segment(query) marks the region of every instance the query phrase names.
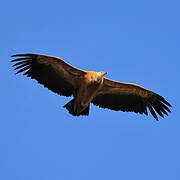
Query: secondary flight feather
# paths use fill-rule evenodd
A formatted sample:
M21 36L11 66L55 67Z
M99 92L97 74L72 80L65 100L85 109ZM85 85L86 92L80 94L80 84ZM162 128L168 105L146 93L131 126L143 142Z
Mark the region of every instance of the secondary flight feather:
M108 79L104 77L108 72L103 72L87 71L81 70L70 65L60 58L59 57L43 55L35 54L16 54L11 57L17 57L10 62L16 63L14 65L17 74L22 72L26 76L36 80L45 87L54 92L62 96L71 96L74 98L66 104L64 106L68 111L71 115L76 116L85 115L89 115L90 103L102 108L106 108L117 111L133 112L148 115L148 110L157 121L158 119L158 115L164 118L170 111L169 107L171 107L170 103L165 100L162 96L140 86L135 84L125 83L115 81Z

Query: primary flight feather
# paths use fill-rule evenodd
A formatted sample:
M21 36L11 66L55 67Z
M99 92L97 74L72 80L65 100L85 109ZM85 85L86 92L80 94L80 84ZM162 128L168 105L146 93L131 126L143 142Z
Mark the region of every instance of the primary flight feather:
M76 68L68 64L62 59L58 57L44 55L34 54L16 54L11 57L20 57L11 61L16 63L12 66L17 70L16 74L23 72L23 76L24 75L31 78L36 80L45 87L54 92L60 95L65 96L73 96L73 99L64 106L68 111L71 114L75 116L85 115L89 115L90 102L99 107L106 108L118 111L133 112L148 115L148 110L157 121L158 119L157 114L164 118L164 115L168 115L168 112L171 112L169 108L171 105L161 96L149 90L135 84L125 83L110 80L104 77L108 72L85 71Z

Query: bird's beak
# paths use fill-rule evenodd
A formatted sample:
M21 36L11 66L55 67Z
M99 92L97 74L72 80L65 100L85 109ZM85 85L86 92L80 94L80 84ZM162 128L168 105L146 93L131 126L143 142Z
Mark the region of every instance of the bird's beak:
M101 75L102 77L107 74L109 73L107 72L102 72Z

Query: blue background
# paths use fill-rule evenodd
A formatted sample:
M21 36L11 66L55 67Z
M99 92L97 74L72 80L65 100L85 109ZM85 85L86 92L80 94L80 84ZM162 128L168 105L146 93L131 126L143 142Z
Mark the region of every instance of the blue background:
M0 123L0 179L5 180L76 180L107 180L111 179L116 180L122 179L127 180L153 180L180 180L180 114L178 110L180 96L179 92L180 62L180 2L175 0L153 0L149 1L137 0L116 1L94 0L88 1L78 0L74 1L70 0L63 1L35 0L28 1L18 0L14 1L6 0L1 3L0 11L1 33L0 54L1 62L0 75L1 88L0 92L1 105L0 110L1 114ZM90 117L72 117L62 106L71 99L59 96L44 88L35 81L20 75L15 76L10 61L10 55L17 53L36 53L52 55L61 57L74 66L85 70L108 71L107 77L117 81L136 83L152 90L164 96L173 106L171 115L157 122L150 116L145 116L132 113L115 112L91 106Z

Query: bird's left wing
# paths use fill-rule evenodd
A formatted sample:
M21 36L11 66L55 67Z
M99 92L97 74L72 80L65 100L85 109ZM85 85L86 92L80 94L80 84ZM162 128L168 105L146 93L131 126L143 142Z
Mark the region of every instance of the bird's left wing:
M166 112L171 112L168 106L171 107L171 105L161 96L153 92L135 84L117 82L106 78L104 78L103 86L102 89L92 102L93 102L93 104L103 108L106 108L118 111L119 110L128 112L133 112L148 115L148 112L147 107L151 113L156 120L158 120L156 113L157 112L160 116L164 118L164 114L167 115L169 114Z
M76 68L70 65L65 62L61 58L57 57L44 55L34 54L17 54L12 56L13 57L21 57L10 61L13 62L17 62L13 65L15 68L15 70L19 70L15 73L17 74L23 72L26 76L36 80L45 87L54 92L64 96L71 96L78 87L78 83L77 79L79 79L84 75L85 71Z

